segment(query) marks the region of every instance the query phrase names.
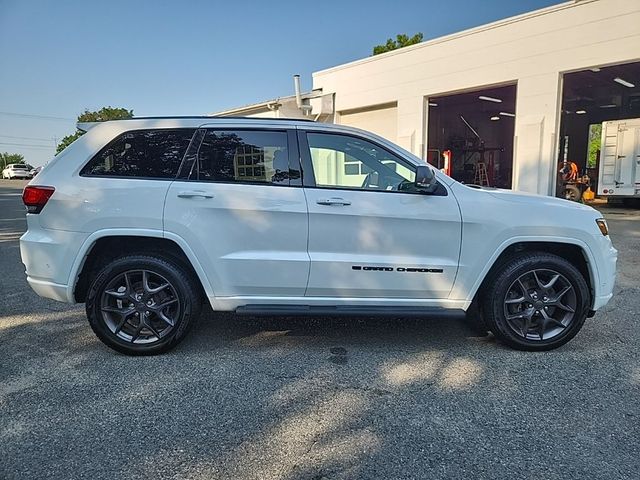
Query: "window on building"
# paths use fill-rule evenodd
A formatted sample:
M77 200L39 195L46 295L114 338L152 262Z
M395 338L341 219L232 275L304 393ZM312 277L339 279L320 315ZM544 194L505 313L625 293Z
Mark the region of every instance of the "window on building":
M226 130L208 130L199 148L197 160L197 179L201 181L234 182L289 184L289 164L286 132L277 131L241 130L236 131Z
M413 168L398 157L379 146L358 138L343 135L308 133L307 136L314 173L317 186L392 191L405 190L415 181L415 173Z
M106 176L156 178L174 178L195 130L191 129L173 129L171 130L146 130L126 132L111 142L96 155L81 171L81 175L88 176Z

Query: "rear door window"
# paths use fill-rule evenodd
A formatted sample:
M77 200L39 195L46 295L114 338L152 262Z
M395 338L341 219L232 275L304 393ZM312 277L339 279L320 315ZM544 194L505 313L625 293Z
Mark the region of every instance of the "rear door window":
M164 130L143 130L126 132L111 142L96 155L79 173L84 176L130 177L160 179L170 179L175 178L184 155L196 129L166 129Z
M196 164L189 178L193 180L232 183L249 183L289 185L290 173L289 162L288 136L286 131L254 130L237 130L207 129L198 151Z

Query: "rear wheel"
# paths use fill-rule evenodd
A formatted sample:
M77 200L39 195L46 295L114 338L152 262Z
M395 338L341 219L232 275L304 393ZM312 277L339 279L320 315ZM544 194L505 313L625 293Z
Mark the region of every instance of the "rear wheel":
M142 255L134 255L112 261L101 270L92 283L87 296L86 309L90 325L100 340L113 349L129 355L151 355L165 352L173 348L182 340L200 312L201 301L197 284L185 269L165 258Z
M537 351L554 349L566 343L574 337L582 327L588 313L590 296L588 286L583 276L576 268L563 258L550 254L533 252L513 259L505 263L495 276L486 292L483 309L486 321L489 327L499 340L517 349Z

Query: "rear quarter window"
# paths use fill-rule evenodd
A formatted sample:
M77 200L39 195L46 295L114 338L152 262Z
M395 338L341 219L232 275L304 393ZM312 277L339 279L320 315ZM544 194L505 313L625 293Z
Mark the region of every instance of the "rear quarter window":
M184 155L196 129L166 129L164 130L143 130L126 132L117 137L108 144L86 164L80 172L80 176L123 177L168 179L175 178Z

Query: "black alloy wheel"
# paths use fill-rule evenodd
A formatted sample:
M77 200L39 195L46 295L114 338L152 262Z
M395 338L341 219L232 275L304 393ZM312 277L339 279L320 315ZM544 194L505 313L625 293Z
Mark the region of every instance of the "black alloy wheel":
M505 261L492 276L483 290L481 302L484 321L498 339L516 349L536 351L553 349L565 344L575 336L582 327L588 314L591 301L591 294L586 280L580 271L567 260L556 255L543 252L524 252Z
M155 342L168 335L175 327L181 311L180 301L175 288L167 279L155 272L147 270L129 270L113 278L103 292L100 302L100 309L102 313L102 319L113 334L128 342L141 344Z
M202 301L197 281L185 266L161 256L131 255L108 263L95 277L90 287L87 297L86 310L90 325L98 337L108 346L123 353L131 355L151 355L165 352L176 346L184 337L199 315Z
M515 333L525 339L538 340L548 340L562 333L572 322L576 316L577 299L573 285L561 274L555 270L543 269L535 269L526 272L518 277L510 286L504 299L504 314L507 323Z

